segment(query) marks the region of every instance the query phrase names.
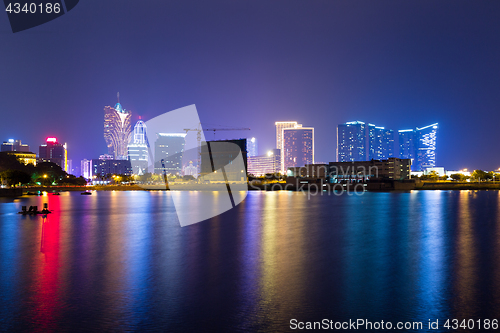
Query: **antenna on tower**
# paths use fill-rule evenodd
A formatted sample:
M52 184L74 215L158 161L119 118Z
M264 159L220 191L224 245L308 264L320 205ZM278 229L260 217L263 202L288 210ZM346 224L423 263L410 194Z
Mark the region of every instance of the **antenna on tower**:
M117 99L119 104L119 91L117 94Z

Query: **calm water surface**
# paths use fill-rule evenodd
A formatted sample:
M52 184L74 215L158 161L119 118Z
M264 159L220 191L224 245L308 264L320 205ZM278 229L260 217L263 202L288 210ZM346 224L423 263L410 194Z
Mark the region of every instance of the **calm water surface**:
M414 191L410 193L366 193L361 196L316 196L309 199L304 194L291 192L251 192L242 204L218 217L187 227L180 228L169 192L98 192L89 197L74 193L0 200L0 329L4 331L219 331L258 331L265 332L290 331L290 320L319 321L325 318L337 321L362 318L374 321L422 321L426 325L428 320L500 318L500 194L496 191ZM23 205L38 205L40 209L46 201L54 212L46 218L16 215Z

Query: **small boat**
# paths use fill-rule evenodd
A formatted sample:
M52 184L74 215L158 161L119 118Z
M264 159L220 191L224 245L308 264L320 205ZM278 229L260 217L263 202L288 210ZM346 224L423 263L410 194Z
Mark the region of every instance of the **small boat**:
M60 193L58 192L54 192L53 195L60 195Z
M92 195L92 193L90 192L82 192L81 195Z
M27 215L36 215L41 214L46 215L52 213L50 212L52 211L48 210L48 206L46 202L42 211L38 211L38 206L30 206L29 210L28 211L26 206L22 206L22 211L20 212L18 212L18 214Z

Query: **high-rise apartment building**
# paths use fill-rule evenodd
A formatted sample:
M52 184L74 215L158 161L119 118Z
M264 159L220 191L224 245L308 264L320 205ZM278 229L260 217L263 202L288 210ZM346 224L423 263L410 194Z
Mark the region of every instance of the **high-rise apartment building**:
M132 173L138 175L142 175L148 172L149 152L149 148L147 142L147 127L145 123L140 119L136 124L134 128L133 136L133 140L128 146L128 156L132 166Z
M282 160L280 161L281 167L281 173L285 173L286 169L284 167L284 161L283 138L283 130L286 128L295 128L303 125L299 125L296 121L287 121L283 122L275 122L276 130L276 149L279 149L281 153L280 159Z
M43 162L51 162L56 164L60 166L64 171L69 172L68 167L68 163L67 144L62 144L58 143L57 138L47 138L46 143L39 146L39 160Z
M118 101L114 107L108 106L104 107L104 136L108 149L108 154L113 156L116 160L127 160L128 151L127 147L129 143L131 135L131 112L124 109L123 108L119 101L119 93L118 96Z
M284 166L281 169L286 170L291 167L297 167L304 166L307 164L314 164L314 128L310 127L303 127L298 125L293 128L283 128L282 132L283 134L282 140L283 150L282 154Z
M337 128L337 162L367 161L367 144L366 123L359 121L354 121L352 122L348 122L344 124L339 124Z
M185 138L187 134L183 133L157 133L157 139L155 143L155 155L154 172L158 174L163 174L164 172L167 174L180 175L182 168L182 159L185 143Z

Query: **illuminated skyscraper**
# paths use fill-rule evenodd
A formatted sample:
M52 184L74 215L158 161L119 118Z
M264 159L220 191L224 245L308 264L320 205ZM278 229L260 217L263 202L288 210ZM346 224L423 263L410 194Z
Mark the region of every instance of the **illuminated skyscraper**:
M368 160L385 160L391 157L394 157L394 135L392 130L386 129L383 127L379 127L372 124L368 124Z
M92 160L83 159L81 162L81 176L87 179L91 179L92 177Z
M157 139L155 143L155 157L154 172L158 174L163 174L164 170L168 174L180 175L182 167L182 159L185 143L185 138L187 134L183 133L157 133Z
M367 156L366 149L367 142L366 137L366 126L364 122L356 121L348 122L344 124L339 124L337 128L337 162L366 161Z
M310 127L303 127L299 124L294 128L283 128L283 145L284 153L283 151L284 167L282 169L286 170L291 167L299 167L304 166L307 164L314 164L314 128Z
M412 167L412 171L422 171L428 168L432 168L436 166L436 162L435 157L438 122L421 128L402 130L398 131L399 141L399 158L408 158L413 160Z
M56 164L60 166L64 171L69 172L68 167L67 148L67 144L62 144L58 143L57 138L47 138L46 143L39 146L39 159L43 162L51 162Z
M415 160L415 133L413 129L407 129L398 131L399 149L399 158Z
M434 168L436 165L436 140L438 125L437 123L420 128L416 128L415 135L416 133L416 149L415 170L423 170L427 168Z
M138 175L142 175L148 172L149 152L146 133L147 129L146 124L140 119L136 124L134 128L133 141L128 146L128 156L132 166L132 173Z
M123 160L127 159L127 147L129 143L131 135L131 117L132 113L123 109L119 101L119 93L117 94L118 102L114 107L106 106L104 109L104 136L108 149L108 154L113 155L116 160Z
M303 126L295 122L289 121L285 121L287 122L275 122L276 130L276 149L279 149L281 153L281 172L285 174L284 162L284 158L283 139L283 129L288 128L295 128L298 126Z
M254 137L250 138L247 138L247 155L248 157L257 156L258 154L258 150L257 139Z

